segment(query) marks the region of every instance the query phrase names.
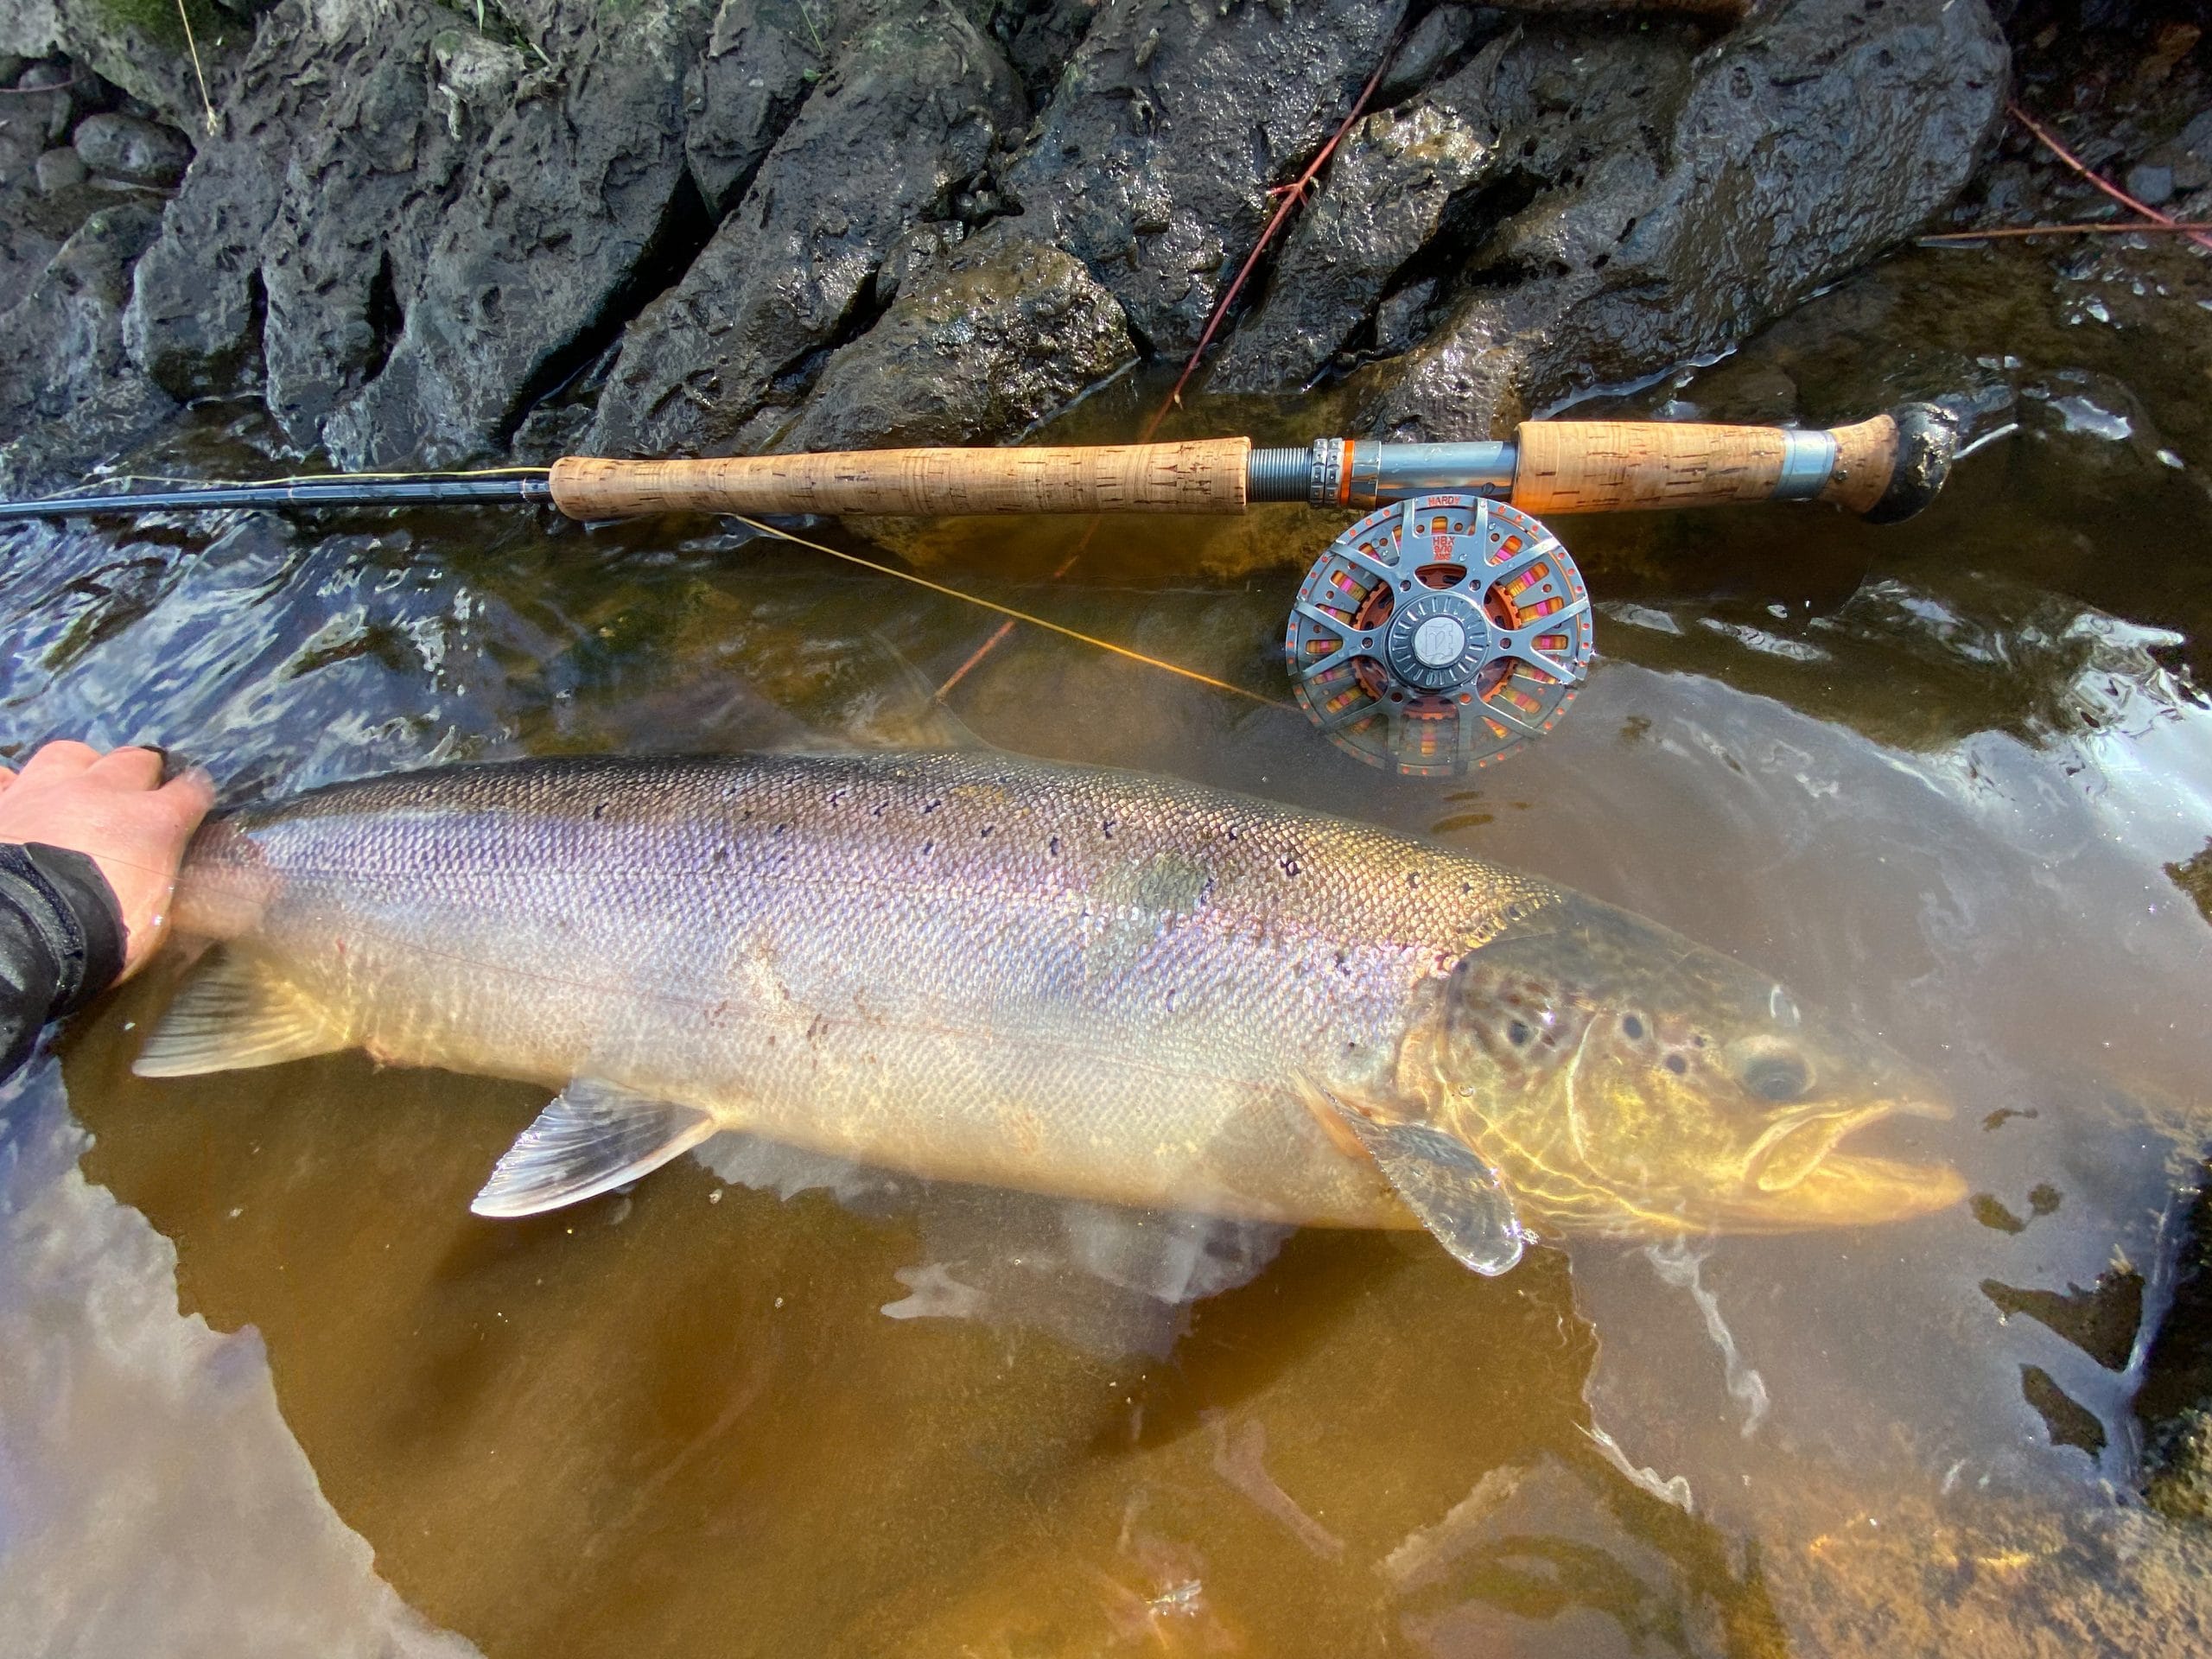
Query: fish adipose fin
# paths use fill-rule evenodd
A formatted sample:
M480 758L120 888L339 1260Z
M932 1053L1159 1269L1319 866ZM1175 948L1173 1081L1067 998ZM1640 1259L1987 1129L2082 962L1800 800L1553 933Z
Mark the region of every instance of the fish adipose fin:
M1464 1142L1439 1129L1422 1124L1376 1122L1332 1096L1330 1101L1408 1208L1459 1262L1487 1277L1503 1274L1518 1263L1529 1239L1497 1176Z
M172 1077L264 1066L344 1049L353 1038L314 1003L280 980L236 957L226 955L209 962L176 997L131 1068L141 1077Z
M606 1084L581 1078L553 1100L503 1156L469 1207L479 1215L505 1218L525 1216L573 1204L636 1179L714 1134L717 1124L704 1110L635 1094Z

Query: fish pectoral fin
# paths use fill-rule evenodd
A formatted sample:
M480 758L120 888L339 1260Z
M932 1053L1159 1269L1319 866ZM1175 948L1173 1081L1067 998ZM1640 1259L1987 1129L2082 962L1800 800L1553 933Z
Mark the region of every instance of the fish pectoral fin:
M1460 1140L1426 1124L1379 1122L1332 1096L1330 1102L1404 1204L1457 1261L1487 1277L1503 1274L1519 1262L1529 1238L1497 1175Z
M207 963L177 995L131 1067L136 1075L149 1077L173 1077L264 1066L343 1049L352 1045L353 1035L309 999L281 980L238 957L226 952Z
M504 1154L469 1207L479 1216L518 1217L580 1202L640 1177L715 1133L715 1118L701 1109L653 1098L594 1080L579 1079L556 1096Z

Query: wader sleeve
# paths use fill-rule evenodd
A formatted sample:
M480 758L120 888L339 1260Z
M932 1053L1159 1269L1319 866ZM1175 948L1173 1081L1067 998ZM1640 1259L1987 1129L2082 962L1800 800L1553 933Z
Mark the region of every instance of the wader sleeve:
M0 843L0 1080L13 1073L29 1055L42 1025L86 1006L113 982L123 969L125 930L118 903L94 861L86 855L38 843Z

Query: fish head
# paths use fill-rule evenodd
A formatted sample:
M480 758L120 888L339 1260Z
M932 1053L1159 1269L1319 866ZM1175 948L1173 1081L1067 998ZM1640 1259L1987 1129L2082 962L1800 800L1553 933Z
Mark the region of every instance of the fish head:
M1521 1203L1563 1224L1619 1231L1781 1232L1894 1221L1944 1207L1964 1197L1964 1182L1948 1165L1901 1161L1847 1145L1885 1119L1949 1117L1952 1109L1940 1088L1880 1040L1848 1022L1806 1007L1770 976L1630 913L1578 897L1546 906L1460 959L1449 979L1437 1065L1463 1137L1496 1164Z

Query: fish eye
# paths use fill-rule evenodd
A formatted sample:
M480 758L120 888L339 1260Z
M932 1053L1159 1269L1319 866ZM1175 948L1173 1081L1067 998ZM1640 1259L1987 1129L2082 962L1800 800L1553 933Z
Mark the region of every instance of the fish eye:
M1662 1063L1666 1070L1677 1076L1684 1075L1688 1068L1687 1061L1682 1056L1677 1053L1668 1054Z
M1641 1041L1644 1036L1646 1030L1645 1025L1639 1014L1630 1012L1623 1014L1620 1023L1624 1034L1631 1041Z
M1526 1046L1532 1034L1530 1027L1520 1020L1510 1021L1507 1029L1508 1040L1516 1047Z
M1739 1080L1746 1091L1762 1099L1780 1103L1797 1100L1808 1090L1811 1082L1809 1068L1800 1056L1783 1049L1755 1053L1744 1065Z

